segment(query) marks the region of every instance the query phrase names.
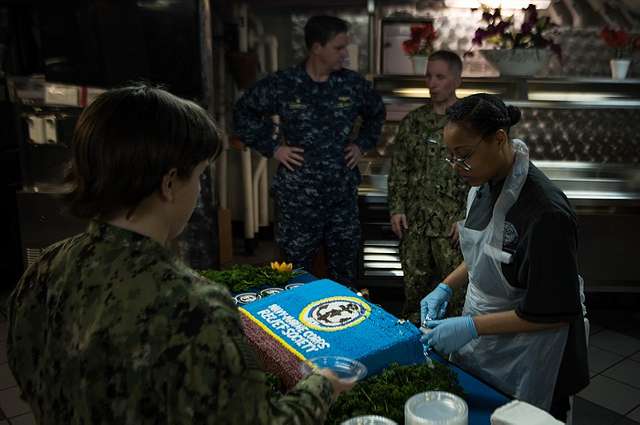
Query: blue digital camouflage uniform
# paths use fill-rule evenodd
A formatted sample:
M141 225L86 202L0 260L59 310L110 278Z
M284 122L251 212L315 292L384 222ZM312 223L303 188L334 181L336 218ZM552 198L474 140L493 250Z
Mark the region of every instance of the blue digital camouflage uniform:
M54 244L45 251L40 260L26 271L10 299L10 324L8 346L9 364L26 400L30 403L37 423L42 425L109 424L315 424L323 422L332 397L331 383L319 374L302 381L284 397L271 399L264 375L242 333L238 311L226 289L201 277L177 260L168 250L149 238L113 226L92 222L85 233Z
M433 279L442 279L463 261L460 251L451 247L449 236L452 223L464 217L466 196L469 187L458 177L446 160L447 150L442 140L446 116L436 114L429 103L409 113L401 122L393 146L393 154L388 183L388 195L390 214L406 214L409 229L404 231L400 246L401 261L404 275L405 297L404 316L415 323L419 322L419 302L437 283ZM464 299L464 291L460 290L455 293L449 311L460 310Z
M360 227L357 203L357 187L361 181L357 167L349 169L346 165L344 148L352 141L364 152L374 147L378 141L385 116L385 109L380 97L360 74L344 69L331 73L326 82L314 82L307 73L303 63L264 78L242 96L237 103L234 114L235 132L246 145L270 158L280 142L272 137L275 129L270 117L277 114L280 118L280 133L288 145L304 148L304 164L292 171L280 165L274 178L272 190L276 203L278 225L276 235L276 242L291 262L298 266L310 269L314 255L323 243L326 247L329 278L347 285L353 283L360 240ZM361 124L355 137L358 118Z

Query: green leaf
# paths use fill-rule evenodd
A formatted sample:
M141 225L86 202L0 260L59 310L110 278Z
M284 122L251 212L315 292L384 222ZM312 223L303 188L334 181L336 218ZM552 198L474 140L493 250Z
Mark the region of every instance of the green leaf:
M303 273L299 271L281 272L273 269L269 266L258 266L246 265L234 265L230 269L222 270L206 270L200 271L201 275L208 279L225 286L233 293L245 292L263 286L282 287L288 283L290 279Z
M448 368L435 362L433 370L425 364L406 366L393 364L379 374L371 377L357 384L351 391L341 394L330 410L327 420L327 425L338 424L352 417L360 415L380 415L393 420L400 424L404 423L404 404L412 396L419 393L432 390L438 390L453 393L463 397L464 393L453 372Z

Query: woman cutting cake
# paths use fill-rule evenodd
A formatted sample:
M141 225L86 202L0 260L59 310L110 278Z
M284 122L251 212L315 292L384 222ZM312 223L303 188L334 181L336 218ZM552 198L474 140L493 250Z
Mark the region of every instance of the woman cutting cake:
M587 385L589 381L582 286L576 263L577 239L576 216L564 194L539 170L529 161L529 150L522 141L509 139L509 129L520 120L520 111L512 106L507 107L498 97L479 93L458 101L447 110L448 122L444 129L444 138L449 154L445 159L472 188L468 194L466 218L458 223L461 247L464 261L421 301L422 322L433 330L422 339L440 352L451 353L456 363L514 397L550 411L556 418L564 420L569 407L569 397ZM453 291L468 284L463 316L440 320Z

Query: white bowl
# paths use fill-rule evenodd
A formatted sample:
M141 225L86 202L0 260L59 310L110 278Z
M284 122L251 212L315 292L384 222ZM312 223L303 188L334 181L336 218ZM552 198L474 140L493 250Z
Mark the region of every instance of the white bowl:
M340 380L349 383L354 383L364 378L367 373L367 369L365 365L356 360L339 356L320 356L301 363L301 368L304 375L307 375L316 369L328 369L335 373Z
M547 65L551 57L552 52L548 49L539 49L535 48L525 49L520 48L518 49L509 49L479 50L485 59L498 70L501 76L508 76L531 77Z
M462 398L450 393L438 391L429 391L412 396L405 404L405 425L467 425L468 421L468 408L466 403Z
M360 416L349 419L341 423L340 425L399 425L395 421L381 416L373 415L366 415L364 416Z

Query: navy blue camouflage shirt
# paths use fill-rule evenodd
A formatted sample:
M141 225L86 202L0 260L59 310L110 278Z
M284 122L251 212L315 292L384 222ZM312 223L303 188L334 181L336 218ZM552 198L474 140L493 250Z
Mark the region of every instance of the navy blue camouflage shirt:
M331 73L326 82L315 82L310 78L303 63L270 75L259 81L238 100L234 113L235 133L246 145L270 158L281 141L273 138L275 127L271 117L275 115L280 117L280 132L289 146L304 148L304 164L292 172L281 166L274 182L274 189L282 188L295 180L322 186L331 184L330 180L346 180L358 184L357 167L350 171L346 165L344 148L350 143L355 143L364 152L373 148L378 142L385 117L385 109L381 98L369 82L358 73L347 69L342 69Z

